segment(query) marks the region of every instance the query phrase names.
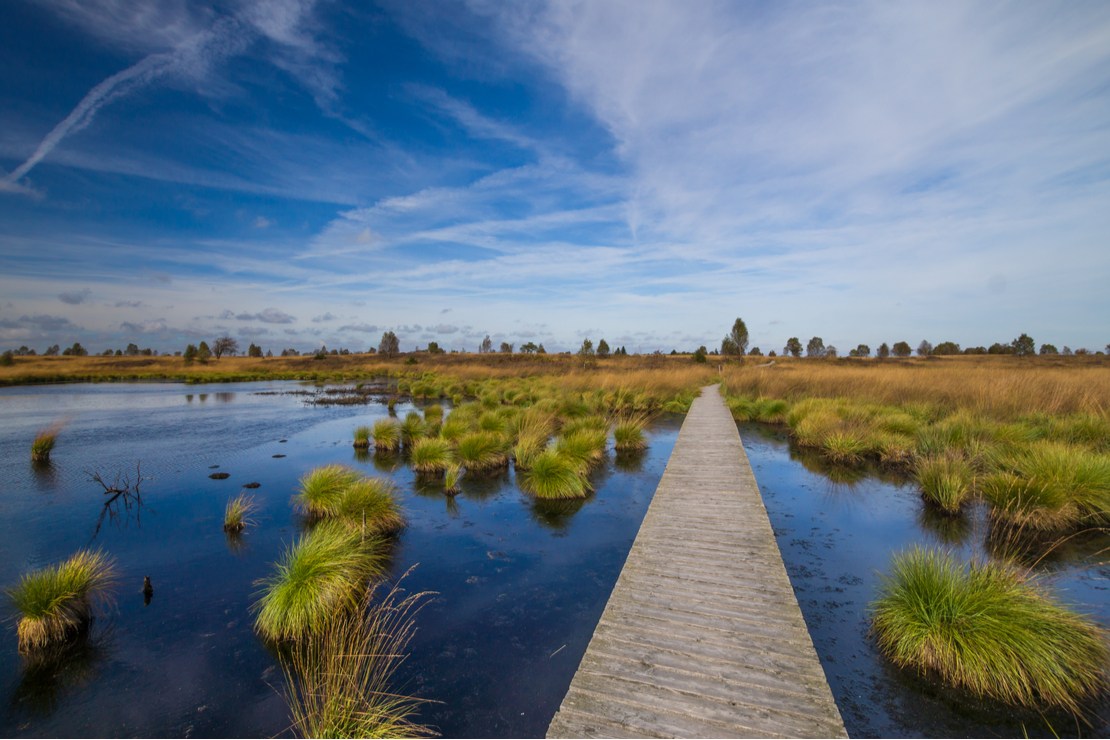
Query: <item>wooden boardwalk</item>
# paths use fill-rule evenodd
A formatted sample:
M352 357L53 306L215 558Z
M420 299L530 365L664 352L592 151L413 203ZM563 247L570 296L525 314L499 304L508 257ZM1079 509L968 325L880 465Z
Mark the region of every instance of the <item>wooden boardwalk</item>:
M847 737L846 733L783 564L762 500L731 414L715 386L709 386L692 405L649 509L590 643L547 734L549 738L584 737Z

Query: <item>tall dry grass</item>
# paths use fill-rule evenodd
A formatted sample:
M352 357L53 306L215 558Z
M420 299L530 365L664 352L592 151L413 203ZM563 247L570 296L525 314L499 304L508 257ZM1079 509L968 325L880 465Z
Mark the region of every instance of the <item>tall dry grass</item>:
M1110 361L1097 356L1056 360L1008 357L959 357L904 361L779 361L774 366L759 368L752 363L727 365L721 375L731 395L796 400L804 398L842 398L886 405L929 404L949 413L961 409L1002 420L1038 412L1054 415L1081 413L1104 415L1110 412Z
M230 357L186 365L181 357L36 356L17 358L13 366L0 368L0 385L6 385L73 380L116 380L162 378L202 382L258 378L350 379L370 376L393 375L418 376L429 371L461 381L506 380L520 378L552 378L569 391L638 389L653 393L670 394L710 382L716 374L715 364L696 365L684 357L633 357L595 361L587 368L576 356L556 355L429 355L418 353L388 359L370 355L327 356L324 360L314 360L311 356L262 358ZM418 365L404 366L405 357L417 357Z

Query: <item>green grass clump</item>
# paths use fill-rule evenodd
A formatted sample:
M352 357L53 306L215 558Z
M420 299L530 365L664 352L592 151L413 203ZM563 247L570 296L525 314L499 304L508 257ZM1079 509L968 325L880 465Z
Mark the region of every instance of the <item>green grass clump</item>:
M500 436L487 432L473 432L460 439L456 451L456 460L470 471L488 471L503 467L508 461L504 443Z
M370 448L372 431L371 426L361 425L354 430L354 438L353 447L360 449L366 449Z
M448 495L454 495L460 492L459 484L464 472L458 465L453 465L444 470L444 493Z
M504 421L501 416L494 412L487 412L480 415L477 426L480 431L490 432L496 434L501 434L504 430Z
M381 540L361 537L359 531L345 526L339 522L323 522L288 549L276 565L273 575L258 582L263 594L255 606L258 613L255 625L257 631L264 637L272 640L297 639L310 634L318 634L327 627L337 613L358 604L357 594L365 580L380 576L385 570L385 551Z
M412 719L422 701L399 694L390 684L394 673L405 657L405 649L415 630L414 616L425 593L401 599L397 588L378 603L369 595L353 609L344 611L330 620L325 628L310 634L281 660L286 687L285 694L293 720L293 732L304 738L403 738L426 737L434 734L428 728L414 723Z
M997 472L986 476L981 487L984 498L992 505L992 517L1006 524L1037 530L1048 531L1065 529L1085 523L1104 525L1110 522L1110 457L1082 449L1049 442L1040 442L1015 451L996 455L991 462Z
M528 470L537 456L545 450L547 445L547 437L532 433L521 434L512 449L512 454L517 470Z
M225 520L223 528L224 532L240 533L247 525L255 523L249 518L255 507L254 497L242 494L235 498L229 501L225 509Z
M404 420L399 426L402 445L407 448L413 445L416 441L425 435L425 425L423 419L419 413L415 411L410 411L406 416Z
M532 461L530 468L521 474L520 481L521 488L541 499L573 499L584 498L591 489L577 462L564 456L555 450L549 449L536 456Z
M982 696L1024 706L1050 705L1079 713L1081 702L1105 688L1108 652L1104 631L1089 619L1075 613L1057 601L1025 573L997 563L959 565L951 554L917 548L894 557L890 574L882 577L879 597L871 606L873 629L883 653L901 667L933 672L944 682Z
M614 445L615 449L620 451L637 450L642 450L647 448L646 436L644 430L646 423L646 419L642 414L618 419L613 430Z
M820 443L820 448L824 456L833 463L845 465L854 465L862 462L869 449L867 443L856 433L849 430L839 429L826 434Z
M572 434L560 436L556 444L556 449L561 456L575 465L579 471L585 472L591 469L602 460L607 442L607 435L605 431L595 431L587 429L583 429Z
M471 430L468 422L462 418L453 413L443 422L439 430L439 437L444 440L452 444L456 443Z
M394 534L405 527L406 522L396 498L395 488L389 479L363 477L346 488L330 516L343 522L350 528L357 528L361 531L365 522L365 534Z
M438 424L443 421L444 411L442 405L434 404L424 408L424 421L428 424Z
M942 512L949 515L960 514L964 504L973 494L974 471L966 461L957 457L948 456L929 458L919 461L915 467L915 477L921 488L924 500L936 507Z
M307 516L318 518L330 516L339 504L346 489L361 478L361 474L352 468L338 464L331 464L312 469L301 478L298 492L293 501Z
M37 462L47 462L56 443L57 437L65 425L68 419L57 419L47 426L38 431L33 441L31 451L32 461Z
M87 626L93 607L110 601L117 579L117 572L113 561L101 551L80 550L67 561L23 576L19 584L7 591L8 602L21 617L17 630L20 651L32 651L69 638Z
M415 470L422 473L440 473L454 463L454 456L448 442L442 438L434 437L419 439L413 446L410 455L411 464Z
M401 432L399 426L391 419L379 419L374 424L371 431L371 435L374 444L375 450L385 452L395 451L399 448L401 441Z

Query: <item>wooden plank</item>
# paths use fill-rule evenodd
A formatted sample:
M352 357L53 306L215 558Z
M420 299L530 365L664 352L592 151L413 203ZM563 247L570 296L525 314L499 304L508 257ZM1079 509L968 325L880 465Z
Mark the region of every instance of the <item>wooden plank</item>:
M714 385L694 401L629 555L561 706L549 726L547 737L846 737L844 727L793 592L756 482L732 418Z

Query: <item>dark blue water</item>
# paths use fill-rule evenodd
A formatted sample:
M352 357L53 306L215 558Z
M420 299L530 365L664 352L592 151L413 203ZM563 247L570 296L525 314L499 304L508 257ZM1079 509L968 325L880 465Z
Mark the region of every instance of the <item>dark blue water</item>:
M300 475L317 465L340 461L395 480L410 524L399 541L392 568L409 591L435 591L417 617L418 630L398 677L400 690L431 700L421 718L446 736L541 736L561 701L623 563L674 444L682 417L664 417L650 431L650 450L636 457L610 455L592 479L595 493L583 503L542 505L519 492L512 471L488 478L463 478L462 493L453 500L422 486L402 463L357 454L351 447L352 429L388 414L384 406L312 407L292 395L257 395L258 391L297 389L298 383L261 383L197 386L154 383L51 386L0 390L0 472L6 488L1 495L0 586L12 586L22 573L65 559L82 546L101 547L118 561L123 583L111 614L96 620L87 640L45 666L28 666L18 657L14 620L0 630L0 736L265 736L288 734L289 720L278 662L252 630L255 586L299 532L289 501ZM224 506L248 482L259 482L257 522L237 544L221 532ZM141 505L107 511L102 487L87 479L96 472L111 483L118 473L136 479L135 466L141 462ZM29 444L37 429L62 415L72 415L47 466L39 469L29 461ZM140 590L147 574L156 590L148 605ZM211 472L229 472L227 480L211 480Z
M914 545L949 548L965 559L991 557L990 525L981 506L956 521L929 515L914 485L874 470L833 468L790 445L783 433L761 425L739 424L740 434L760 487L786 568L849 735L855 737L977 737L1074 736L1105 737L1110 733L1110 700L1094 702L1083 719L1060 713L1021 712L947 689L921 676L894 668L879 654L870 635L866 606L875 596L879 572L886 570L892 554ZM1110 574L1103 549L1110 547L1108 535L1073 539L1040 561L1036 569L1059 596L1105 624L1110 623ZM1026 560L1031 563L1044 553L1034 548Z

